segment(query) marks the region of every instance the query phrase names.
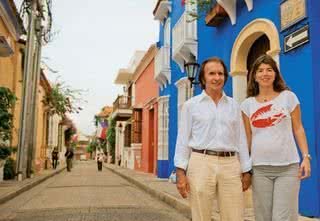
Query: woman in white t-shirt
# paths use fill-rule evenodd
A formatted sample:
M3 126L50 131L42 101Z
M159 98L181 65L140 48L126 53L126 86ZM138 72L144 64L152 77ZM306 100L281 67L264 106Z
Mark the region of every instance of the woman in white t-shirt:
M250 72L247 93L247 99L241 104L241 108L253 164L253 175L252 179L253 193L253 198L256 221L298 221L298 197L300 185L300 180L309 177L311 172L310 167L310 157L306 138L303 126L301 120L300 103L295 94L288 89L280 73L276 63L269 55L263 55L256 60ZM303 158L299 167L300 160L295 139L299 147Z

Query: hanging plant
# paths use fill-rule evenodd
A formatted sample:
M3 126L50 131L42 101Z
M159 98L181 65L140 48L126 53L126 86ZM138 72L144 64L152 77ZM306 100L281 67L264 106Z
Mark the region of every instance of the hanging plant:
M78 90L72 89L68 86L63 83L64 82L54 83L49 93L44 97L43 101L50 109L50 113L53 114L59 114L57 115L63 116L67 113L79 113L82 109L78 104L84 101L82 100L81 96L83 91L82 90Z
M189 21L191 22L195 20L206 16L216 2L216 0L184 0L184 4L188 4L192 7L188 7L187 10L187 14L190 15L191 19Z

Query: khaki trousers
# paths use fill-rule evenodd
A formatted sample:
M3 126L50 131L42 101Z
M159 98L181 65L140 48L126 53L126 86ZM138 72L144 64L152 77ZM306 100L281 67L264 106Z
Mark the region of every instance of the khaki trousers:
M190 203L192 215L192 221L210 221L213 209L214 199L217 197L220 210L220 221L244 221L244 198L242 190L240 161L237 156L229 157L221 157L213 156L192 152L189 162L187 173L190 186Z

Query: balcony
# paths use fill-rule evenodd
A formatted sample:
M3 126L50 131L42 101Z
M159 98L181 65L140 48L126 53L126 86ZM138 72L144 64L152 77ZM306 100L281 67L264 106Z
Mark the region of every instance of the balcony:
M217 3L216 3L207 14L205 18L206 25L209 26L217 27L218 26L228 17L228 15L222 6Z
M209 26L217 26L223 21L225 17L229 16L232 25L236 25L236 14L237 0L216 0L216 3L206 17L206 24ZM247 4L248 11L251 11L253 8L253 0L245 0L246 6Z
M171 12L171 2L167 0L158 0L155 8L153 12L154 18L155 20L159 20L161 23L167 17L168 17L169 12Z
M180 18L176 24L173 29L172 36L173 34L172 45L173 49L172 51L173 55L172 57L174 61L178 64L182 72L184 71L184 63L187 62L191 61L197 58L198 43L197 40L197 21L185 11Z
M122 95L120 97L119 95L115 101L114 100L113 107L112 118L118 120L126 120L126 119L131 117L132 113L131 106L131 97Z
M160 49L157 53L155 59L155 70L154 77L161 87L164 87L167 83L168 81L170 84L171 78L170 59L170 46L164 46L160 48Z

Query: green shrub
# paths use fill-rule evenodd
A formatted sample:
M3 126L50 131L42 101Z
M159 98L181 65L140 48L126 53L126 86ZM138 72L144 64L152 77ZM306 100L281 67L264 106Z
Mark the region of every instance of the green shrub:
M113 119L111 119L108 130L107 135L107 140L109 144L110 148L110 154L112 157L111 163L114 163L115 161L115 147L116 139L115 141L116 135L115 129L116 123L117 122Z
M12 109L17 98L16 97L11 91L9 88L4 87L0 87L0 140L2 141L6 141L10 139L11 137L11 131L13 127L13 116L11 113L11 109Z
M11 148L4 146L0 146L0 159L4 160L5 159L9 156L11 155Z
M5 165L4 166L4 175L3 179L6 180L14 179L15 175L15 169L14 171L15 166L15 162L12 158L8 158L6 161Z

